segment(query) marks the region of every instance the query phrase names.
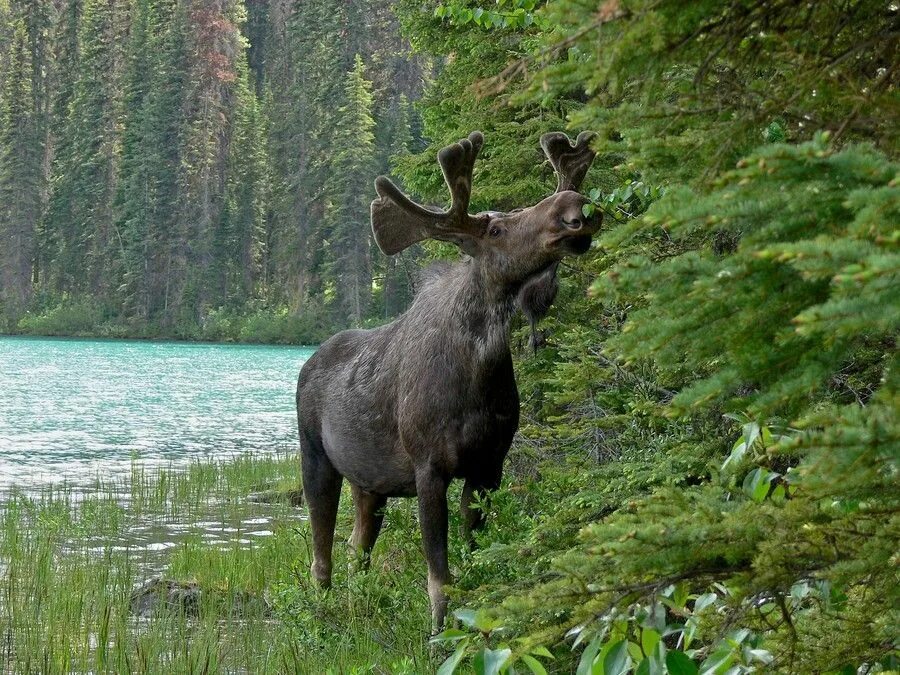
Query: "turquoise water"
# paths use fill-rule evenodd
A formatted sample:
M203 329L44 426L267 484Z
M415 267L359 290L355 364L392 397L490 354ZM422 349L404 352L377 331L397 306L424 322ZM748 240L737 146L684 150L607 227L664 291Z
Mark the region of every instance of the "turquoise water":
M314 348L135 341L0 337L0 486L30 486L66 481L78 485L129 474L133 460L148 466L177 464L199 459L218 458L244 452L274 452L297 448L294 394L298 371Z

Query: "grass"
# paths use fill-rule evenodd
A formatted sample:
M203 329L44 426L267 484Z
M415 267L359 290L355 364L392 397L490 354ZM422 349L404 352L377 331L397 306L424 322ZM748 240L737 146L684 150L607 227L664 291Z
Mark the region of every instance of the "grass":
M54 486L35 493L11 492L0 506L0 662L3 672L105 672L178 673L246 672L352 673L357 672L420 673L435 670L427 645L428 616L424 563L420 550L412 500L396 500L389 508L386 529L376 548L371 571L349 573L346 546L336 544L334 588L326 593L312 585L309 574L309 531L301 511L286 504L255 504L245 498L254 491L294 489L299 481L299 461L293 456L264 457L242 456L228 461L195 463L189 467L146 470L135 465L129 480L97 483L89 489ZM203 592L196 617L174 608L163 608L149 619L139 619L129 610L132 589L154 575L198 583ZM345 541L351 529L351 502L347 493L342 500L337 539ZM264 518L268 536L253 536L248 525ZM151 545L162 536L171 546L161 551Z

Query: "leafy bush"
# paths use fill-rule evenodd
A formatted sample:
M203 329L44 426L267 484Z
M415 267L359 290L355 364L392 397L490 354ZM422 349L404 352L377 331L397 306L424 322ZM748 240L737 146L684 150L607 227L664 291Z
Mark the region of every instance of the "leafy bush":
M104 311L98 302L92 299L85 298L81 299L65 300L39 313L28 312L18 321L17 330L23 333L37 335L93 335L104 320Z
M316 344L328 337L330 331L328 327L324 326L311 314L298 315L285 309L278 310L259 310L245 317L238 334L240 341L280 344Z

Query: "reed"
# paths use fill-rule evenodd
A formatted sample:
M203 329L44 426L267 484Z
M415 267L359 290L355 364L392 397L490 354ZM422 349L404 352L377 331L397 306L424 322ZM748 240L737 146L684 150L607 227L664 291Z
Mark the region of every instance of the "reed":
M240 456L228 460L149 468L135 462L128 478L95 481L89 486L55 485L28 492L14 490L4 495L0 504L0 668L3 672L92 673L120 672L165 673L370 672L377 662L380 672L405 673L431 671L425 632L427 608L420 571L419 547L409 544L416 537L412 506L404 501L391 508L390 524L378 549L372 571L348 574L346 551L337 546L335 588L323 593L309 580L308 527L302 511L285 503L264 504L247 501L250 493L294 489L299 484L299 462L294 455ZM131 610L132 591L153 576L197 584L202 591L196 613L177 606L161 606L148 618L138 618ZM345 539L351 527L350 499L344 496L338 532Z

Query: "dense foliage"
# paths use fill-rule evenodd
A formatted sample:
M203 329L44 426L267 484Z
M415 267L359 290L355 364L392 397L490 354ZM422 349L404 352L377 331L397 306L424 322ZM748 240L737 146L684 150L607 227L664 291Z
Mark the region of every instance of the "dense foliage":
M0 2L0 194L0 330L57 334L158 335L214 339L317 341L335 328L396 314L409 300L403 269L370 255L367 210L373 174L386 169L389 157L414 147L410 101L420 95L422 63L410 55L389 5L368 9L361 3L212 0L15 0ZM260 323L279 324L274 332Z
M547 175L537 165L534 138L559 123L600 130L591 206L606 211L608 229L591 259L571 263L567 296L546 323L548 345L518 363L526 421L508 490L495 500L496 529L484 539L492 544L469 561L458 588L458 599L481 611L459 613L463 628L443 636L457 647L446 668L469 657L475 670L569 668L584 672L872 672L896 667L899 434L896 343L900 286L896 90L897 10L876 3L680 2L559 2L449 3L435 5L432 17L408 7L406 30L427 36L428 50L454 57L424 96L425 135L440 143L468 126L484 128L504 167L487 160L476 176L476 196L500 203L547 192ZM432 187L424 160L405 162L407 182L424 191ZM555 647L553 663L533 650L539 645Z
M524 421L477 553L453 551L459 624L441 637L450 644L444 670L595 673L869 673L897 669L900 508L900 379L896 340L900 326L900 176L897 133L898 7L873 0L809 3L768 0L497 0L398 0L392 13L358 3L218 3L143 0L39 3L0 0L4 57L0 157L3 308L20 329L38 332L115 331L123 319L137 333L155 322L180 335L285 341L318 335L334 326L394 316L406 303L406 264L373 254L366 224L371 175L392 166L410 190L436 203L447 198L434 158L435 148L479 128L488 139L474 176L473 208L513 209L549 194L554 181L536 142L546 130L596 128L598 157L586 184L594 208L605 212L605 232L588 255L565 264L561 295L542 327L544 344L532 353L524 325L513 331ZM284 617L317 649L322 617L339 622L341 596L323 603L300 583L279 588ZM413 566L410 510L396 506L376 551ZM418 579L412 569L400 584L383 588L389 612L402 612ZM455 256L447 245L429 245L411 256ZM430 145L416 153L418 135Z

